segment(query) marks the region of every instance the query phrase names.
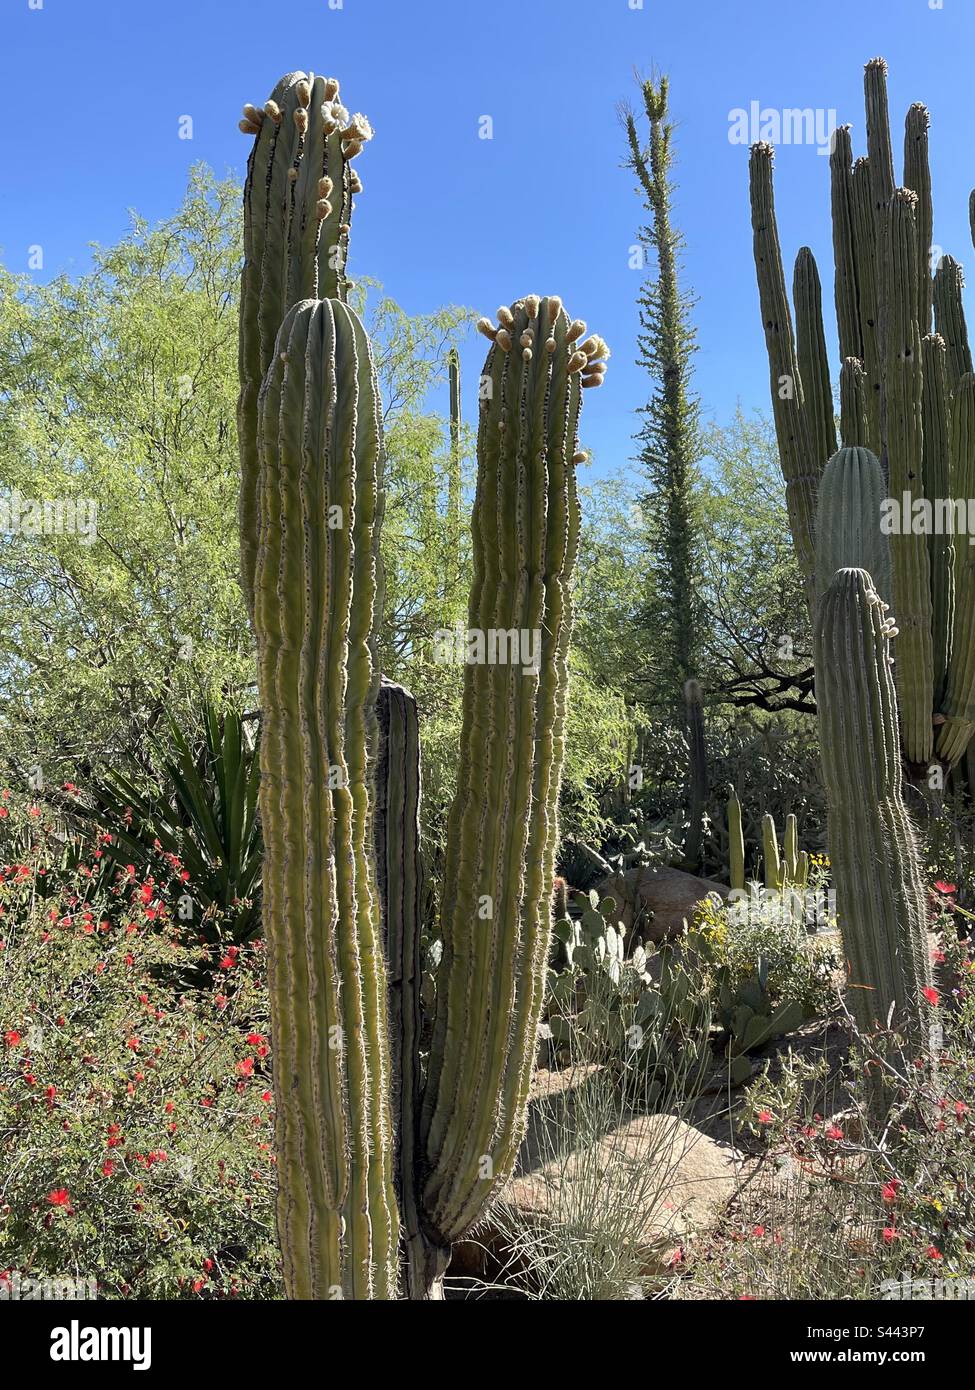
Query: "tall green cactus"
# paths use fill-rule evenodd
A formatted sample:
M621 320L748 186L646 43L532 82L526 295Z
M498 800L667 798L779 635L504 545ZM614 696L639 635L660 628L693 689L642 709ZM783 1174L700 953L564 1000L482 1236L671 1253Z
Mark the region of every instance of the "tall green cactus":
M926 941L926 895L914 833L901 794L899 735L890 653L895 629L867 574L859 569L840 569L817 607L814 647L823 772L828 801L830 857L847 968L847 1003L861 1030L869 1034L893 1012L895 1027L905 1031L912 1056L920 1056L926 1048L923 989L930 982Z
M857 446L839 449L828 462L820 483L816 524L816 581L818 594L826 591L837 569L851 567L862 568L870 574L877 590L886 601L890 599L890 553L888 539L879 525L882 504L886 493L880 463L870 450Z
M375 867L370 853L367 757L378 685L371 648L376 582L374 535L380 438L378 396L370 344L356 315L338 300L304 300L287 312L260 397L254 619L262 709L261 808L265 844L264 919L269 953L279 1188L278 1221L286 1283L292 1298L389 1297L396 1284L397 1217L392 1185L392 1132L384 967L379 938Z
M964 464L952 461L959 448L964 459L972 422L963 384L972 370L959 264L944 255L932 279L929 261L933 220L926 108L915 103L906 114L904 141L904 188L896 188L883 59L866 64L867 157L854 160L848 125L835 131L830 161L836 311L841 357L841 434L844 445L867 448L878 458L890 498L900 506L906 493L913 502L967 498ZM820 484L832 493L818 508L834 525L829 536L815 534L816 487L831 422L825 419L824 390L829 377L817 315L818 275L808 248L800 249L795 272L796 335L792 329L774 212L771 147L760 143L752 149L750 175L756 270L773 386L773 408L797 558L808 580L815 560L819 590L830 584L832 568L866 565L878 586L886 582L867 562L877 549L862 527L876 482L848 460ZM889 536L890 598L899 628L895 672L904 755L917 774L924 774L934 753L949 767L959 761L975 728L971 652L975 643L975 589L961 584L968 574L949 538L916 533L909 508ZM933 729L941 723L936 750Z
M354 194L362 187L351 163L372 135L370 123L360 114L350 115L339 99L339 81L294 71L281 79L263 108L245 105L240 130L257 136L250 153L244 195L244 262L241 285L238 428L241 463L240 517L242 587L252 609L257 538L258 396L274 351L277 334L288 308L302 299L318 296L346 300L348 288L345 267Z
M745 889L745 852L742 807L733 784L728 786L727 825L729 845L729 879L732 890L742 894Z
M581 389L601 385L609 349L554 298L525 297L478 326L493 340L482 379L470 625L494 656L467 666L458 789L450 817L441 922L444 950L426 1079L421 1086L418 947L420 912L418 724L409 694L379 680L374 641L380 600L381 428L375 368L365 328L345 301L344 256L354 179L348 164L369 132L368 122L336 108L337 83L296 73L282 80L264 113L246 107L242 128L256 137L245 194L245 260L241 316L242 579L255 629L262 710L261 803L266 847L264 916L269 955L279 1182L278 1227L289 1297L395 1298L405 1260L411 1297L436 1297L451 1244L473 1224L513 1167L524 1124L547 963L568 679L569 584L580 534L576 471ZM332 187L342 189L343 221L333 226Z
M478 439L478 487L472 525L475 567L469 614L471 631L521 633L539 645L530 662L467 666L458 786L448 825L442 917L444 948L422 1120L427 1174L423 1197L429 1233L446 1248L472 1224L514 1162L523 1124L541 1009L557 836L557 800L563 756L570 612L568 584L578 545L579 511L575 480L581 388L601 380L605 345L595 336L579 342L586 326L569 320L558 300L530 296L499 312L499 327L482 320L481 329L494 340L485 365Z

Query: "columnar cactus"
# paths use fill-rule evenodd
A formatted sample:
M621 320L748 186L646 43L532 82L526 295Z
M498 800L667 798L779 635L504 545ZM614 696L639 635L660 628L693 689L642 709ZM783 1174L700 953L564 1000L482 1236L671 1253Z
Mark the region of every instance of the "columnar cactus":
M745 888L745 851L743 827L742 807L734 786L728 785L727 824L729 847L729 879L732 890L741 893Z
M896 504L966 498L961 466L948 462L956 447L966 450L969 413L962 384L972 369L958 263L944 255L932 279L929 263L933 219L928 151L928 112L918 103L909 108L905 124L903 189L896 187L887 105L886 63L875 58L864 69L868 156L854 161L849 126L835 131L830 161L836 308L840 353L841 434L844 445L867 448L878 458L888 494ZM795 272L796 335L785 290L772 193L772 149L761 143L752 149L750 182L756 269L772 379L774 417L798 562L808 580L815 566L820 590L831 582L829 566L866 565L875 548L862 531L864 473L847 465L828 485L841 493L830 498L824 512L841 526L825 538L814 533L816 483L829 455L829 424L824 417L824 390L829 378L817 317L818 277L809 249L800 249ZM891 601L899 628L895 672L904 755L917 773L924 774L934 754L949 767L958 762L975 727L975 671L969 658L975 636L975 592L963 601L958 592L960 546L916 532L910 505L889 536ZM884 577L870 570L874 581L883 587Z
M375 870L368 842L370 813L366 762L378 685L371 648L376 582L374 543L380 439L378 396L369 340L355 314L338 300L304 300L287 312L261 393L259 411L254 621L261 700L261 814L265 842L264 924L269 956L279 1183L278 1222L287 1290L295 1298L389 1297L395 1287L398 1227L393 1188L393 1148L385 972L380 942Z
M865 1034L885 1025L892 1011L894 1027L904 1030L913 1056L921 1055L926 1045L923 990L930 981L926 945L926 895L914 833L901 794L898 717L891 668L890 641L896 631L882 601L863 569L840 569L818 605L814 633L817 700L819 708L823 773L829 808L829 849L847 970L847 1003L854 1018Z
M862 447L844 447L837 451L827 464L820 483L816 527L816 579L818 592L825 592L838 568L860 567L869 573L878 592L886 599L890 599L890 557L888 539L881 531L878 521L886 491L879 462L873 453Z
M436 1297L451 1244L473 1224L513 1166L524 1124L548 954L568 678L569 584L580 534L576 479L581 390L601 384L609 349L554 298L527 295L479 326L492 341L482 379L470 624L475 639L494 645L490 657L467 665L457 793L449 821L441 927L444 949L427 1075L420 1086L418 943L420 914L418 725L411 696L379 680L373 639L378 618L381 430L375 370L367 334L345 299L344 258L354 179L348 164L371 131L337 105L337 83L295 73L282 80L263 114L248 106L241 127L257 137L248 172L241 336L242 577L257 640L262 716L262 816L266 848L264 918L269 953L279 1182L278 1227L290 1297L394 1298L404 1257L411 1297Z
M457 792L449 820L442 915L444 948L422 1120L426 1173L423 1200L429 1234L445 1248L472 1224L513 1164L522 1130L541 1008L557 836L557 802L563 756L570 612L568 584L578 545L579 511L575 480L581 388L601 381L606 344L567 317L559 299L529 296L499 311L499 326L483 320L479 326L493 341L484 369L478 440L478 486L473 519L474 575L469 614L470 630L520 636L535 647L516 663L468 665L465 677L463 730Z
M281 79L263 108L245 105L240 130L256 136L248 162L244 196L244 263L241 286L239 361L241 390L237 412L241 468L240 512L242 588L252 608L257 536L257 399L274 350L277 334L288 308L300 300L316 296L346 300L348 288L345 267L354 194L362 188L352 162L372 133L369 123L361 114L351 115L340 102L338 80L295 71Z

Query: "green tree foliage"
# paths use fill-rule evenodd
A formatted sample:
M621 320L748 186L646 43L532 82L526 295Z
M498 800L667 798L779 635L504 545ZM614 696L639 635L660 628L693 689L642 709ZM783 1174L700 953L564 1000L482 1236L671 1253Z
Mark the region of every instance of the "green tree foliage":
M709 429L704 445L711 462L700 485L698 505L701 529L701 591L712 619L707 639L706 678L715 701L740 709L813 713L811 634L801 578L787 529L783 524L784 493L773 427L762 415L745 416L740 409L729 426Z
M93 247L93 269L74 281L63 275L44 286L0 271L0 493L41 501L91 502L97 506L97 538L18 531L0 536L0 695L5 753L16 762L71 774L81 761L112 758L120 748L138 749L167 704L178 709L193 687L238 688L250 668L250 640L237 584L235 411L237 251L228 230L236 213L239 189L196 169L182 208L157 229L134 217L130 233L114 248Z
M93 536L0 531L0 744L16 786L38 765L48 786L117 770L146 792L163 777L169 721L194 729L201 702L255 712L252 641L238 584L237 305L240 260L238 184L195 168L181 208L155 227L134 216L129 233L113 248L93 247L91 270L43 285L0 269L0 497L97 504ZM384 617L379 650L385 673L414 689L422 710L428 828L436 837L454 782L463 670L433 663L436 630L465 622L471 558L468 518L473 489L471 429L463 423L453 452L446 412L448 362L471 316L455 305L411 317L367 278L355 290L376 351L385 432ZM566 774L568 819L578 826L596 814L589 783L619 777L628 715L620 692L629 680L618 621L606 608L632 611L632 582L624 576L639 531L618 527L609 504L594 494L582 569L582 611ZM456 499L459 462L461 527L450 524L451 478Z

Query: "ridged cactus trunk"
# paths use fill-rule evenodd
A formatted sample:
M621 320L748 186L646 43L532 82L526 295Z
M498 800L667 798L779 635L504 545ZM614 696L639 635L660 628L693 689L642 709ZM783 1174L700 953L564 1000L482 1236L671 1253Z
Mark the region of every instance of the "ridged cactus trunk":
M474 578L469 607L470 630L510 641L508 661L466 666L458 789L449 819L441 916L444 947L422 1119L425 1228L432 1242L444 1251L479 1217L514 1163L523 1128L541 1010L551 920L550 903L557 843L557 804L564 750L570 608L569 584L578 546L579 508L575 478L581 387L601 381L605 345L594 336L581 343L585 325L569 320L558 299L531 296L499 312L500 325L479 325L494 341L485 364L478 438L478 479L473 521Z
M390 1298L396 1287L398 1221L393 1186L393 1147L386 986L374 861L371 853L368 754L374 731L378 679L372 649L376 578L375 535L380 437L378 397L370 344L358 317L338 300L304 300L288 312L259 401L254 619L261 700L261 816L265 844L264 923L269 956L278 1164L278 1222L287 1291L293 1298Z
M926 894L914 832L902 797L898 718L891 666L891 639L896 632L868 575L861 569L840 569L818 605L814 634L816 679L823 773L829 812L829 848L847 971L846 1003L860 1030L868 1036L889 1023L906 1038L906 1059L913 1061L927 1052L924 988L930 982L926 938ZM879 1107L890 1090L875 1067L873 1091Z
M581 391L602 383L609 349L555 299L528 295L479 325L492 342L482 378L469 635L457 793L449 821L440 928L444 949L426 1074L421 1070L419 964L421 901L419 722L413 697L378 675L375 638L381 603L382 436L375 366L364 326L348 304L344 265L352 193L361 186L348 165L372 131L338 105L338 83L297 73L282 80L263 112L247 106L241 128L256 136L246 184L240 371L242 579L256 636L261 708L261 811L265 842L264 921L269 957L279 1193L277 1217L287 1294L293 1298L394 1298L404 1286L413 1298L439 1298L451 1245L475 1223L513 1167L524 1127L547 965L568 681L571 577L580 534L576 476ZM459 422L459 378L454 374L454 417Z

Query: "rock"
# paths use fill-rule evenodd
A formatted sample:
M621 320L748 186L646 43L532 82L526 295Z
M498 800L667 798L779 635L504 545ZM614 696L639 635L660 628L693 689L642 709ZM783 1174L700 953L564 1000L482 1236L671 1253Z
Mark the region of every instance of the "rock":
M715 881L698 877L675 868L664 867L655 869L643 867L605 878L596 887L600 897L612 896L618 902L620 919L629 934L633 929L646 940L659 941L677 938L692 920L697 905L711 893L724 900L730 891L728 887Z
M633 1240L639 1255L639 1270L644 1277L667 1275L675 1250L710 1229L735 1192L740 1155L671 1115L655 1114L635 1118L587 1147L509 1180L499 1199L508 1212L489 1214L473 1239L456 1248L451 1274L477 1278L497 1278L501 1271L525 1268L532 1246L523 1246L513 1260L506 1248L512 1224L529 1228L557 1222L571 1229L576 1240L587 1225L595 1234Z

